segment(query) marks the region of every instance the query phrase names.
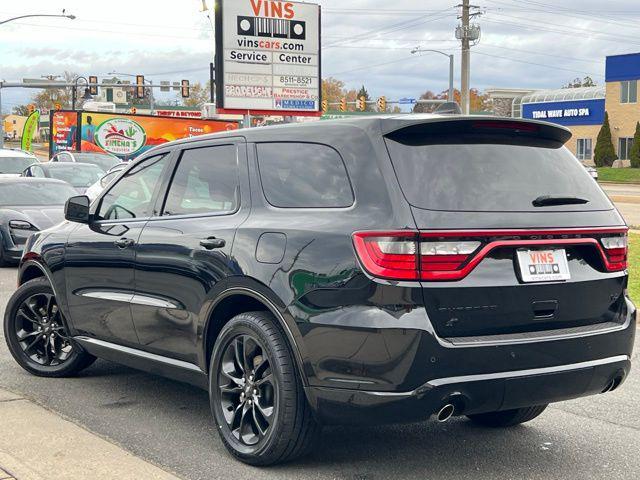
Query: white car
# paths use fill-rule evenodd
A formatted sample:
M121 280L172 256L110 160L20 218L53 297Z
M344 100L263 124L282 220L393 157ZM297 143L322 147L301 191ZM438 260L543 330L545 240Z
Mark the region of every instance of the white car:
M86 152L68 151L57 152L51 159L50 162L76 162L87 163L96 165L105 172L107 172L113 167L122 162L119 158L113 155L105 153Z
M31 153L16 149L0 149L0 177L19 177L26 168L35 163L40 163L37 157Z
M598 179L598 172L596 168L588 165L583 164L584 167L593 179L597 181Z
M85 191L85 195L92 201L115 179L119 176L117 175L130 163L123 162L114 166L96 182L92 185Z

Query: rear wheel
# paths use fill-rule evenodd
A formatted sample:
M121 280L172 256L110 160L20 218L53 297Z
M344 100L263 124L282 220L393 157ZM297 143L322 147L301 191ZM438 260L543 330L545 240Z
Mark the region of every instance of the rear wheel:
M228 322L220 333L214 347L210 368L210 398L212 411L223 443L233 456L246 463L254 465L269 465L286 461L301 456L309 451L320 431L320 427L312 415L287 342L271 314L264 312L252 312L238 315Z
M6 307L4 321L4 333L6 342L13 357L20 366L34 375L49 377L62 377L74 375L93 363L96 358L86 352L69 337L53 291L46 278L38 278L24 283L11 297Z
M542 405L536 406L508 410L472 415L468 415L468 418L475 423L486 427L499 428L509 427L521 424L532 420L542 414L548 405Z

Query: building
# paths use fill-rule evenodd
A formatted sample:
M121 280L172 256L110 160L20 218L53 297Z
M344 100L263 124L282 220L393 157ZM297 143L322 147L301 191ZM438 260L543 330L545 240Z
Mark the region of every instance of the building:
M572 131L573 135L567 146L578 158L588 164L593 164L593 156L598 134L604 121L605 111L608 112L614 146L619 159L613 166L629 166L629 155L637 122L640 122L640 108L638 102L638 80L640 80L640 53L608 56L606 60L605 85L593 87L571 88L548 90L493 88L486 90L494 104L494 111L498 114L507 114L515 118L528 118L548 121L564 125Z

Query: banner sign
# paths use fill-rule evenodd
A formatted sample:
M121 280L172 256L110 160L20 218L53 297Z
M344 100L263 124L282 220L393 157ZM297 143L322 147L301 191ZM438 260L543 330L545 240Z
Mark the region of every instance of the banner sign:
M23 129L21 144L21 149L25 151L32 152L32 142L34 135L38 129L40 117L40 113L38 110L34 110L29 116L25 122Z
M181 118L173 118L144 115L129 115L99 112L82 112L80 120L80 151L107 152L124 159L129 159L137 156L149 149L161 144L180 139L213 133L238 129L238 122Z
M52 111L50 114L50 157L61 151L72 150L77 150L77 135L78 113L74 111Z
M525 104L522 105L522 114L523 118L547 121L565 126L588 125L600 125L604 122L605 106L605 99L592 99L590 100L582 100Z
M249 113L264 114L271 111L273 115L319 115L321 99L320 5L307 3L267 0L216 0L216 95L218 108L224 113Z

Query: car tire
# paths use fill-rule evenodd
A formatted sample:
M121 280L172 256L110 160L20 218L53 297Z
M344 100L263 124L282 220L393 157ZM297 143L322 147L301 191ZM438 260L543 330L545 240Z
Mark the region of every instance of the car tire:
M6 307L3 325L5 340L10 352L17 363L25 370L37 376L48 377L66 377L75 375L92 364L97 359L85 351L69 337L64 319L58 307L52 287L46 278L36 278L21 285L11 297Z
M515 426L532 420L542 414L548 405L541 405L515 409L466 416L473 422L482 426L494 428L503 428Z
M230 320L222 329L214 345L210 364L209 387L211 407L220 437L224 445L235 458L250 465L265 466L292 460L309 452L320 434L321 426L312 415L290 347L282 331L271 314L266 312L251 312L238 315Z

